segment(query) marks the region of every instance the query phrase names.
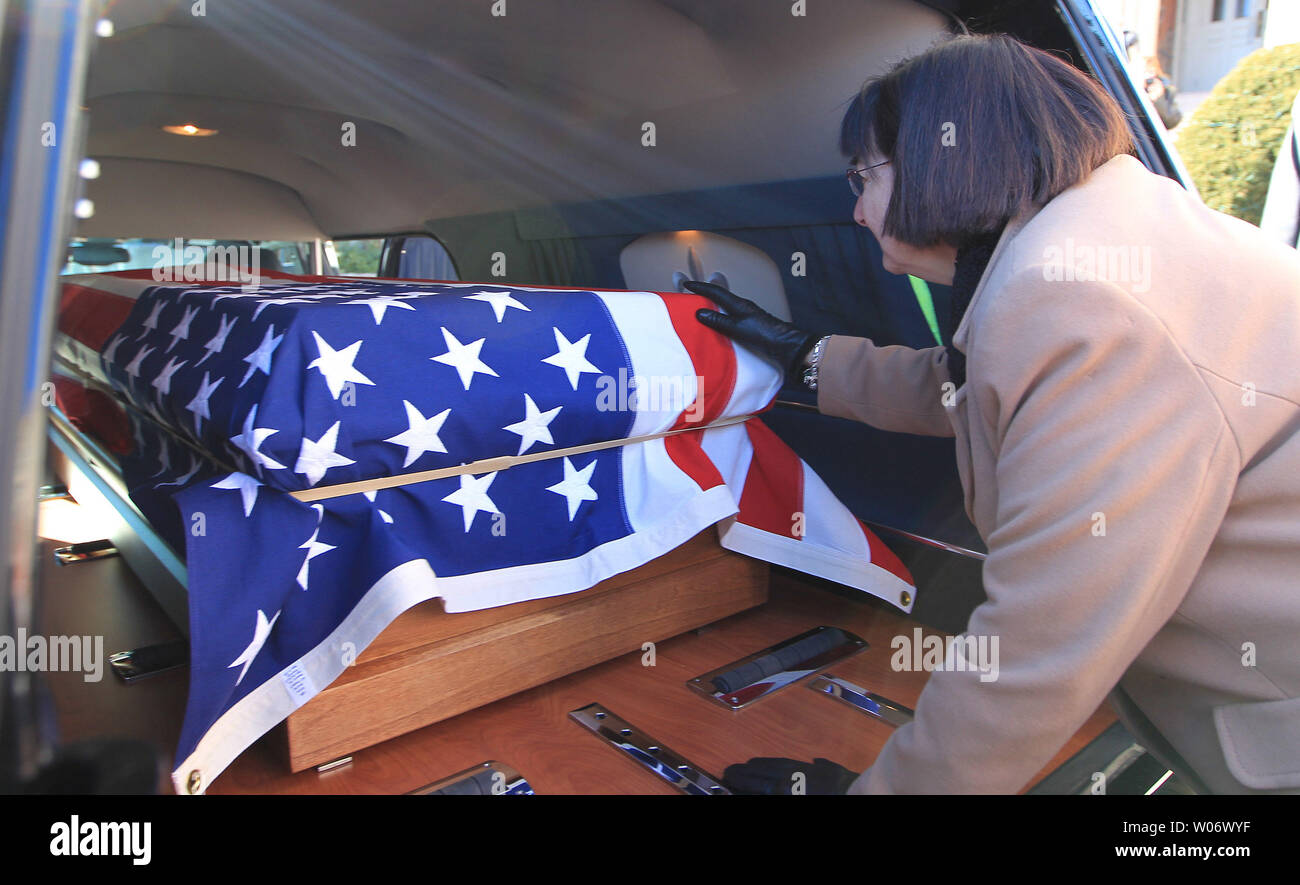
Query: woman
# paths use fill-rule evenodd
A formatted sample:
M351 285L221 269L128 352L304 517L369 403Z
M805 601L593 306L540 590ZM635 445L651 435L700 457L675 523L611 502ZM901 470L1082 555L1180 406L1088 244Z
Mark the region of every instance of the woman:
M823 412L902 432L954 437L967 511L988 547L982 575L988 600L972 613L967 635L999 638L1000 672L994 681L970 667L933 672L919 700L915 721L894 733L870 769L858 776L826 761L755 760L728 770L728 781L749 792L788 792L792 770L803 770L809 790L864 792L1019 792L1108 696L1136 738L1200 792L1300 791L1300 285L1300 257L1245 223L1210 210L1174 182L1150 173L1135 159L1119 108L1095 83L1055 57L1000 36L956 38L864 85L843 119L841 148L852 159L857 221L880 240L886 269L954 286L945 346L917 350L838 335L817 339L715 285L690 284L726 312L699 310L700 321L803 375Z

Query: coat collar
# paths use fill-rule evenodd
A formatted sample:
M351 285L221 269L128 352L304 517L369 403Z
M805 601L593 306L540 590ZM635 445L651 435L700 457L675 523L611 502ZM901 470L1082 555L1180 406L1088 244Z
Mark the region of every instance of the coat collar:
M977 305L989 282L994 276L1000 260L1013 251L1014 241L1028 224L1047 206L1074 191L1108 186L1113 178L1125 177L1145 168L1137 159L1129 155L1122 154L1113 157L1099 167L1084 181L1063 193L1047 204L1031 204L1009 220L992 254L963 318L954 333L952 344L964 354L968 354L969 323Z

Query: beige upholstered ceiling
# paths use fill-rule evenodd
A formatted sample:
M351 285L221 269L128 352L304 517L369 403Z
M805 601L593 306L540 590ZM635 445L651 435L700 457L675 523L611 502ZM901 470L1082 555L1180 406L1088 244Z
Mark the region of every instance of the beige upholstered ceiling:
M292 238L417 230L426 220L537 205L831 174L843 169L835 138L844 104L866 77L944 36L942 16L907 0L809 0L805 17L792 16L788 0L505 0L506 16L493 16L494 0L206 0L204 16L193 15L193 1L119 0L108 5L115 35L97 40L87 82L88 154L102 161L103 176L89 185L97 216L79 226L79 235ZM220 130L210 139L165 134L160 126L185 123ZM657 146L642 146L642 124L654 123ZM355 147L342 144L347 123L355 124Z

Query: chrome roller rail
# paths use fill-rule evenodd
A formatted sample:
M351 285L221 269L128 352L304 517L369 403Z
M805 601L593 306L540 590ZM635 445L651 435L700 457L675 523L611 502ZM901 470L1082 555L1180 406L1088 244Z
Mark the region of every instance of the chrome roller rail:
M531 785L516 769L503 763L490 760L412 791L407 795L535 795Z
M686 685L710 700L730 709L738 710L817 671L833 665L867 648L869 643L855 635L839 628L821 626L688 681Z
M568 713L570 718L649 771L689 795L731 795L720 781L598 704L594 703Z
M843 679L828 673L814 679L808 686L812 690L839 700L872 717L895 727L901 727L914 719L913 710L878 694L871 692Z
M119 551L110 539L75 544L54 549L53 554L56 562L62 566L77 564L119 556Z

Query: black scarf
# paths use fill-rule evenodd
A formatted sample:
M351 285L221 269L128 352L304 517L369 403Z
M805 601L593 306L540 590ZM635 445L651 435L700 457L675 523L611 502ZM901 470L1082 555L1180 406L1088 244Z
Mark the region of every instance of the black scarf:
M948 356L948 367L950 378L958 389L966 382L966 356L952 345L952 339L968 308L972 297L982 277L1004 228L1005 224L992 232L971 238L957 250L954 278L951 288L951 308L945 346Z

